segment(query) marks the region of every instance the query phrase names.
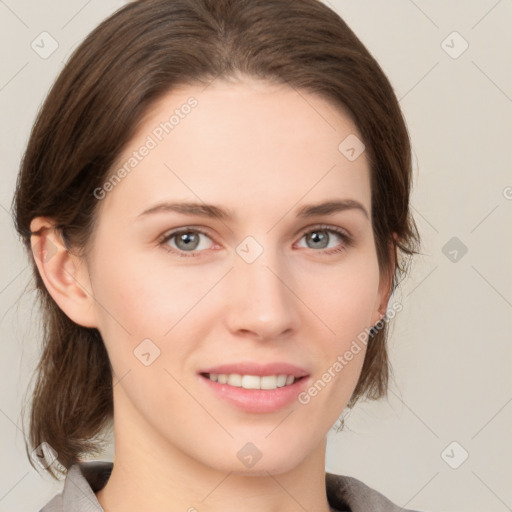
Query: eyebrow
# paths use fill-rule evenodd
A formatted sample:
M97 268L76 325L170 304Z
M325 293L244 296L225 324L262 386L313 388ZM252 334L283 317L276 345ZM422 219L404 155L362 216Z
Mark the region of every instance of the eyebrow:
M152 214L164 212L174 212L187 215L191 215L224 220L228 220L234 217L231 211L215 205L203 203L187 202L162 202L144 211L137 218ZM369 216L367 209L359 202L351 199L344 199L342 200L331 200L316 204L302 205L296 212L297 217L302 218L306 218L323 215L331 215L341 211L354 210L362 212L368 220Z

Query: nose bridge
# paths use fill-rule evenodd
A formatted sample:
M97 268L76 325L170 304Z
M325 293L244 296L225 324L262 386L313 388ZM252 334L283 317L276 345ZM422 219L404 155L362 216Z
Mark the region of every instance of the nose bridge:
M238 330L250 331L261 337L268 338L275 337L290 329L296 328L297 316L296 308L297 304L293 294L289 287L293 290L292 273L287 271L286 262L283 255L279 253L278 249L270 244L271 237L266 236L265 245L248 236L237 248L233 272L230 273L230 310L228 316L231 329Z

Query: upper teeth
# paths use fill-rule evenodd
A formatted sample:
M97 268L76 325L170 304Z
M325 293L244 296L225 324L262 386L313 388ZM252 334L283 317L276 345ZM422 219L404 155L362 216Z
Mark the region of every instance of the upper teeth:
M277 375L261 376L233 374L216 374L212 373L208 375L211 380L222 384L226 384L237 387L242 387L246 389L259 389L270 390L292 384L296 380L294 376L283 374Z

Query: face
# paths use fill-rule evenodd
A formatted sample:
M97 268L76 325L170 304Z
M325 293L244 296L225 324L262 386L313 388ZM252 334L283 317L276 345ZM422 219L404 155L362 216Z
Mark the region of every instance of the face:
M181 454L209 467L236 472L283 472L299 464L321 443L352 395L364 360L364 348L340 369L335 364L361 332L375 324L388 289L381 283L372 230L369 163L364 152L354 161L339 150L340 143L350 134L362 138L348 116L319 96L285 87L247 80L239 83L216 81L208 87L189 86L173 91L154 106L112 170L118 177L95 192L99 199L99 215L87 266L95 322L105 342L114 372L115 429L151 444L158 451ZM311 206L345 200L345 208L324 209ZM288 387L275 375L293 375L296 380ZM246 456L260 453L262 458L252 468ZM247 389L237 385L249 386L278 389ZM174 206L193 202L201 207ZM320 380L316 393L309 390ZM238 378L232 374L256 376Z

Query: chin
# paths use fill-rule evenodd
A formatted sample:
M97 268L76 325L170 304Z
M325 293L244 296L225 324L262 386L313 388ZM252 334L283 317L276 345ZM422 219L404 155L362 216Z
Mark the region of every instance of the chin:
M218 471L246 476L268 476L269 473L274 475L285 473L292 470L308 457L308 453L304 452L304 446L298 447L294 445L285 445L281 442L278 447L268 443L260 450L255 446L259 446L257 440L254 444L250 443L245 443L233 451L233 456L229 456L230 449L224 450L220 453L214 455L205 462L209 466Z

